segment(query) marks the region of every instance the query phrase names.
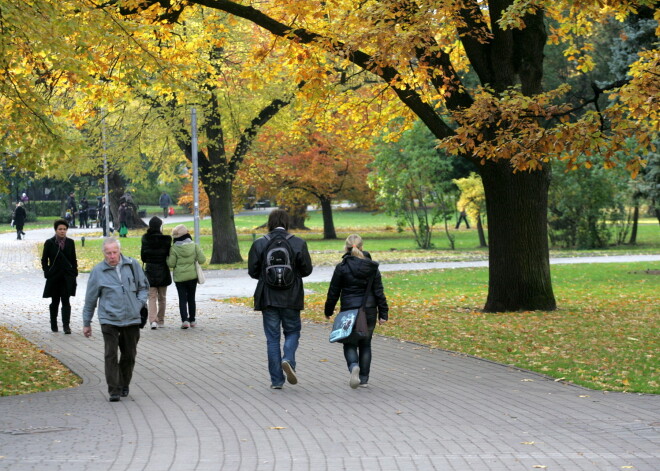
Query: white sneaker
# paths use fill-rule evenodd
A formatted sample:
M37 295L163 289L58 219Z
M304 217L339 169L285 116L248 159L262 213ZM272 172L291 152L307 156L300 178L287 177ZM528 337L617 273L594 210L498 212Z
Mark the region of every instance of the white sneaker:
M290 363L286 360L284 360L281 364L284 373L288 382L293 385L297 384L298 380L295 372L293 368Z
M151 328L152 330L156 330L158 326L157 322L152 322L151 324Z
M188 329L190 327L190 323L187 321L186 321L182 323L181 328L182 329Z
M190 327L192 328L196 327L197 323L195 322L190 322Z
M359 377L360 369L357 365L352 368L350 377L349 384L352 389L356 389L360 384L360 379Z

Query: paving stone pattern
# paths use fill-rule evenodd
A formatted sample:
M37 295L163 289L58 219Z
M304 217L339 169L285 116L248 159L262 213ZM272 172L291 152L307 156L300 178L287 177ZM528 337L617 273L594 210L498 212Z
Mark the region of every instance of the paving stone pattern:
M599 392L557 382L543 376L478 359L378 336L373 340L373 360L370 388L350 389L341 346L327 343L329 325L304 324L298 356L299 385L270 390L260 313L206 299L200 300L197 329L179 329L176 289L169 288L165 329L141 331L137 363L129 397L109 404L103 370L102 336L95 318L92 339L82 337L81 311L87 274L79 276L79 295L73 299L73 335L49 332L48 299L42 299L43 277L37 267L36 237L18 241L0 236L0 323L14 328L83 377L83 384L74 389L0 398L0 470L155 470L292 470L618 470L657 471L660 467L660 398L656 396Z

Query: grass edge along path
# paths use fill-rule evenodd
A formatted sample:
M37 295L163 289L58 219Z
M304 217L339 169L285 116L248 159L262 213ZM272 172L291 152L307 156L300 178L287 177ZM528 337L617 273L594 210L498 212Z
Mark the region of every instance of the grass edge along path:
M80 385L82 380L58 360L43 350L33 344L16 332L0 324L0 396L5 396L48 391L73 387Z

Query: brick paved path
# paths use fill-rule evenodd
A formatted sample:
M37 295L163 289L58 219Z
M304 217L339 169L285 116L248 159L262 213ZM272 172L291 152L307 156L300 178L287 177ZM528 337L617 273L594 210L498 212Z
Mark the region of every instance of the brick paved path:
M102 363L102 338L95 318L93 339L85 339L81 333L82 294L73 299L73 335L50 333L46 300L41 298L44 279L33 263L38 254L30 237L23 242L0 237L0 323L14 328L66 364L85 380L79 388L0 399L0 470L38 470L265 470L618 470L657 471L660 467L660 397L591 391L493 363L381 337L375 338L371 386L367 389L350 390L340 346L327 343L328 326L305 323L298 355L299 384L277 391L269 390L264 337L259 313L205 299L199 306L200 327L183 331L178 328L175 290L170 288L166 329L143 330L130 396L118 403L108 403ZM79 293L84 293L86 275L79 276Z

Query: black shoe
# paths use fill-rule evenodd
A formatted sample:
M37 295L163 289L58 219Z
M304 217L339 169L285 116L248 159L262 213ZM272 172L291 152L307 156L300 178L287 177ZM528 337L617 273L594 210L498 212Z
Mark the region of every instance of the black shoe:
M71 329L68 327L64 327L64 334L71 334Z
M51 331L56 333L57 331L58 333L58 327L51 327Z
M116 402L120 401L120 396L117 394L111 394L109 398L109 401L112 402Z
M121 397L127 397L129 394L129 387L127 386L123 386L121 392Z

